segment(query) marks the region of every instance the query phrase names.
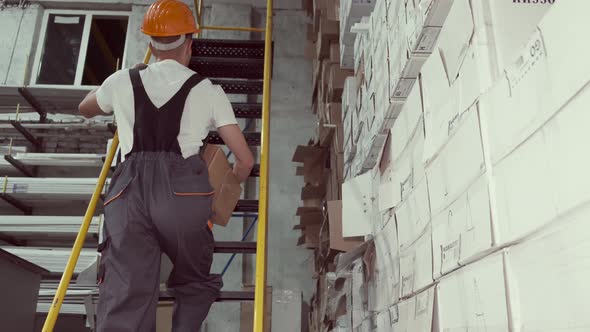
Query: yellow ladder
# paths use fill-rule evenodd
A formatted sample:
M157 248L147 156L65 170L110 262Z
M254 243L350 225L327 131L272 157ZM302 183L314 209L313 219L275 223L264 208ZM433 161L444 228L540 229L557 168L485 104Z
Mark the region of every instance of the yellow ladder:
M261 131L260 138L260 170L257 237L256 248L253 332L263 332L265 328L265 314L267 239L268 207L268 182L269 160L270 118L272 39L272 26L273 0L267 0L266 22L265 29L244 27L210 26L202 25L203 1L199 0L193 0L197 14L197 24L201 30L245 31L265 33L264 46L264 67L263 71ZM119 144L118 133L116 132L100 173L96 187L88 206L69 258L55 295L44 324L42 332L52 332L54 328L70 282L100 197ZM151 55L149 47L144 58L144 63L149 63Z

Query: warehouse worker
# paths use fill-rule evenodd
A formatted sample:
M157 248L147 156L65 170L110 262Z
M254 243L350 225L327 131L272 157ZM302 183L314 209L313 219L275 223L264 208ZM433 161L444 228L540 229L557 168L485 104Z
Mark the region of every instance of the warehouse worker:
M114 172L105 201L104 241L100 242L101 261L99 269L99 294L97 331L124 332L154 331L159 290L160 261L162 252L168 255L174 265L167 284L175 297L173 324L173 331L198 331L212 304L219 295L222 285L221 276L210 274L214 244L213 235L207 223L211 215L213 189L209 182L207 168L198 153L211 125L216 127L221 137L235 156L234 173L242 183L249 175L254 163L253 156L237 123L230 103L223 90L187 67L191 57L192 34L198 32L189 6L178 0L159 0L150 6L144 18L141 31L151 37L150 48L157 61L145 68L139 65L132 69L119 71L108 77L99 88L89 93L78 107L82 115L89 117L114 112L117 120L121 151L125 159Z

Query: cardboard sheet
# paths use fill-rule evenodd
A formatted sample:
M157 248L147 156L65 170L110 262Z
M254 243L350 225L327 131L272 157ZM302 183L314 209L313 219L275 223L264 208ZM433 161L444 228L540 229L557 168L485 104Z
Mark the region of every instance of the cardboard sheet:
M400 250L403 250L408 247L420 237L424 232L426 228L430 225L431 219L427 182L425 178L418 183L413 191L409 194L407 199L398 205L395 211L398 228Z
M342 201L328 201L327 203L329 223L330 228L330 248L336 250L345 251L345 252L357 247L364 242L362 238L344 238L342 232Z
M401 297L407 297L427 287L433 283L432 262L432 244L431 229L427 228L423 234L412 244L404 249L400 249L400 262L401 284Z
M447 208L432 218L433 264L433 275L435 279L469 262L493 247L492 226L492 218L488 188L488 181L486 176L482 176Z
M384 311L392 305L398 302L400 298L400 269L399 246L397 238L397 232L395 219L393 215L387 214L383 217L388 219L385 223L385 227L375 235L376 262L375 267L375 273L371 281L369 289L369 310L376 312Z
M422 161L424 142L424 133L422 125L418 127L411 141L398 159L392 163L392 170L391 181L388 183L383 180L383 185L390 185L394 187L385 193L392 195L392 197L382 198L382 202L386 203L389 202L388 206L396 206L402 201L406 199L414 189L425 177L425 169Z
M506 67L510 63L514 60L519 49L521 49L527 41L529 37L535 30L537 25L546 13L552 9L557 1L537 1L537 3L531 3L534 1L485 0L486 5L484 6L487 25L496 46L496 55L499 67L497 72L501 73ZM577 0L565 2L576 2Z
M590 212L590 205L585 205L556 222L551 228L534 238L510 248L508 256L508 264L509 269L508 280L514 326L512 331L561 331L574 332L590 330L590 320L587 303L590 292L587 281L590 277L590 245L588 216Z
M590 132L585 124L590 123L590 113L586 110L590 102L590 87L587 87L552 119L517 149L494 167L495 194L500 243L512 242L535 231L576 207L590 201L590 178L587 173L590 168L590 159L585 151L590 140Z
M439 154L426 168L427 175L431 210L434 215L438 214L441 210L445 208L470 186L485 170L485 165L478 114L475 109L470 109L462 118L455 133L448 141Z
M505 284L503 254L500 252L469 265L443 278L437 286L438 317L440 331L456 330L461 331L481 331L498 332L513 331L509 327L507 294Z
M373 189L373 181L371 172L367 172L343 183L342 189L343 193L342 206L343 204L343 224L342 232L344 237L353 237L364 236L372 232L372 220L376 212L374 208L376 198Z
M408 94L402 109L391 131L392 140L390 148L391 160L398 160L405 148L407 147L419 126L423 126L422 107L422 99L420 85L419 83L414 83Z
M484 96L482 102L483 116L489 129L492 161L496 163L529 137L548 120L590 80L590 67L585 64L590 56L590 46L586 43L577 44L568 41L587 38L585 33L590 27L590 23L582 13L590 9L590 2L578 1L574 0L554 5L538 26L538 30L524 40L527 43L518 48L518 56L507 69L507 76L495 84L492 91ZM568 22L566 31L563 22Z

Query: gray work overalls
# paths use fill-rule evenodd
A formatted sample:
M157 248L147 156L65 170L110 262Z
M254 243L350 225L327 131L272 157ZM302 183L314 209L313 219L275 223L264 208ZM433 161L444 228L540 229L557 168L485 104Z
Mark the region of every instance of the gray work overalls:
M99 299L97 311L97 331L102 332L155 332L156 309L159 296L160 264L162 252L167 254L174 266L167 283L175 298L173 324L173 332L198 332L212 304L219 295L222 285L221 276L210 274L214 245L213 235L208 226L211 210L213 189L209 183L207 167L198 154L184 159L177 139L185 101L191 89L202 81L202 77L196 74L188 79L174 96L160 108L154 107L143 86L138 69L130 69L130 76L134 92L135 114L133 148L124 161L115 170L105 201L104 241L100 244L98 250L101 254L99 270Z

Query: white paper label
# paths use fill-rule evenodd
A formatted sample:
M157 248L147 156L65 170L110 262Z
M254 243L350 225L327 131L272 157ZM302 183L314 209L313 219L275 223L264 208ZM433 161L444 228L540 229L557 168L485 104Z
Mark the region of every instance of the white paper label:
M28 184L14 184L12 190L13 193L27 193L28 191Z
M540 62L546 59L546 51L543 39L541 33L537 30L523 51L517 59L507 71L507 76L511 90L515 89L523 78Z
M440 28L436 27L425 27L423 30L419 40L415 49L415 52L420 53L425 53L429 54L433 52L438 39L438 36L440 32Z
M413 292L414 286L414 274L412 273L406 276L402 276L401 287L402 285L402 293L405 294L410 294ZM414 268L415 264L415 257L412 261L412 269Z
M395 324L399 322L399 310L397 304L389 309L389 316L391 325Z
M424 292L416 297L415 317L425 314L428 312L429 297L429 293L428 292Z
M453 266L457 265L460 257L460 247L461 242L460 238L456 240L449 243L445 245L441 246L441 268L446 270L449 266Z
M71 17L59 16L55 16L54 21L54 23L59 24L79 24L80 18L81 17Z

